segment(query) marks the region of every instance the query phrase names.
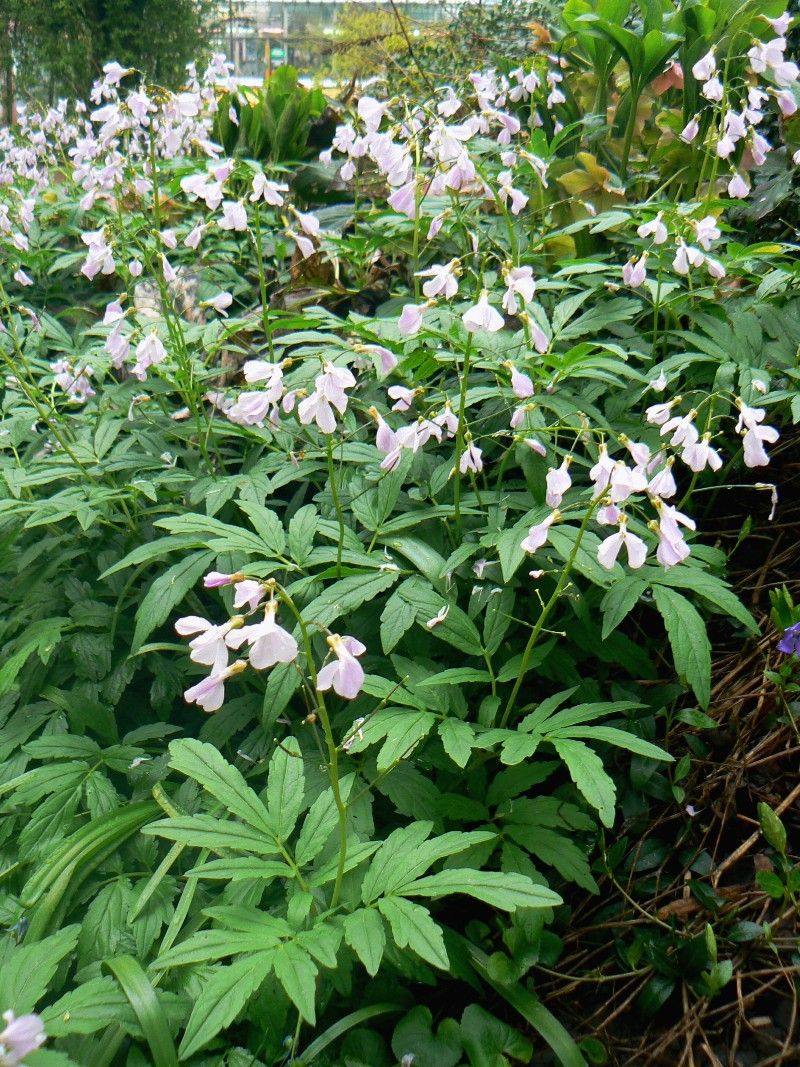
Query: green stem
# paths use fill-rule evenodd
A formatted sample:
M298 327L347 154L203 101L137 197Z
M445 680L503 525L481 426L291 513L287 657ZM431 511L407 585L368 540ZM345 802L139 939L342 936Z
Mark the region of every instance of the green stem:
M272 330L270 319L265 269L264 265L260 213L260 204L256 203L254 216L255 222L255 237L252 238L256 256L262 311L262 323L269 350L270 362L274 362L274 352Z
M458 424L456 435L456 448L454 472L454 487L453 500L457 535L460 540L462 529L462 525L460 509L461 489L461 482L460 461L464 449L466 400L472 339L471 333L467 340L461 374L461 381L459 401Z
M282 587L278 586L278 594L295 618L300 628L308 672L311 678L313 689L316 695L316 713L322 725L328 756L328 776L338 816L339 846L339 854L336 874L330 904L331 909L337 908L340 899L347 854L347 806L342 798L339 780L338 753L324 696L317 688L317 672L314 663L310 637L305 622L291 597Z
M336 576L341 577L342 556L345 527L345 522L336 480L331 437L326 435L326 449L328 470L332 496L339 527L339 535L337 549Z
M592 502L587 510L577 534L574 546L550 598L544 606L527 642L514 686L506 704L499 726L501 728L505 727L513 710L528 667L531 654L553 608L560 597L570 575L585 532L597 506L597 502Z

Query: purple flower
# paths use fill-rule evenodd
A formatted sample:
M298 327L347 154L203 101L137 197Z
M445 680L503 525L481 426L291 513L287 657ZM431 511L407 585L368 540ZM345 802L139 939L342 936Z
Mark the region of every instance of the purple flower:
M785 629L781 639L777 645L778 651L790 655L800 656L800 621Z

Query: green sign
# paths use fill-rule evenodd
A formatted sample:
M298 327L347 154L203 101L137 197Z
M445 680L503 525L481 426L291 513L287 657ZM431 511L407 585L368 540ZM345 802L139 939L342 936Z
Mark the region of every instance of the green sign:
M270 50L270 56L272 60L281 60L286 58L286 52L284 48L280 46L273 46Z

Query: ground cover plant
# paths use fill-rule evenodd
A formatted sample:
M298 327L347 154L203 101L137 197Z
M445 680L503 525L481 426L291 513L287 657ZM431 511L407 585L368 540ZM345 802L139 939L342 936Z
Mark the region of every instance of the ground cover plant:
M285 72L267 110L238 97L221 56L174 95L111 61L87 102L29 111L0 140L3 543L0 691L0 1010L0 1061L18 1064L357 1064L449 1067L519 1062L604 1063L610 1054L588 1033L570 1034L537 995L537 974L557 972L573 908L629 872L629 827L657 794L685 812L689 755L679 761L661 744L670 724L709 725L712 642L723 632L742 644L760 628L726 581L726 554L710 536L720 494L781 505L768 463L799 416L797 269L790 241L745 239L766 161L792 178L797 67L785 51L788 14L713 4L663 10L570 1L545 50L417 97L363 96L314 163L254 145L306 147L310 101ZM651 1007L678 994L714 997L733 975L710 926L622 964L646 976ZM785 839L765 811L766 834L790 897L797 891Z

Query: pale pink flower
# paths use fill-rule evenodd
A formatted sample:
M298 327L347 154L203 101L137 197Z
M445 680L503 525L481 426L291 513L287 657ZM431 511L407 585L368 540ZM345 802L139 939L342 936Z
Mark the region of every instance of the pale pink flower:
M611 474L610 483L610 498L613 503L621 503L628 499L633 493L642 492L647 488L647 478L639 468L631 468L622 461L617 461Z
M233 304L233 297L231 293L225 291L219 293L210 299L203 302L203 306L207 306L212 308L224 317L227 317L227 309Z
M766 16L761 16L770 26L778 37L784 37L788 30L792 20L792 16L789 11L784 11L781 15L776 18L770 18Z
M224 701L224 684L226 680L244 670L247 665L244 661L238 661L214 673L185 691L183 695L186 703L196 703L208 713L216 711L221 707Z
M249 391L240 393L235 402L227 409L226 414L229 420L235 424L246 426L262 426L275 402L269 391Z
M721 81L717 77L713 77L704 83L701 93L709 102L721 102L724 95L724 87Z
M662 220L663 218L663 212L659 212L651 221L640 225L637 230L638 235L644 239L652 237L654 244L659 245L665 243L668 237L668 231Z
M693 220L692 223L695 229L698 244L706 251L710 251L711 242L717 239L722 235L716 223L716 219L712 216L707 216L699 220Z
M632 288L638 288L644 283L647 277L646 264L647 255L646 253L636 260L630 260L623 266L622 275L624 284Z
M698 472L703 471L707 465L713 472L720 469L722 465L722 459L719 454L710 444L711 433L706 432L699 441L686 445L681 455L682 460L691 470Z
M726 270L720 261L710 256L705 256L705 265L708 272L711 277L717 280L724 278L726 275Z
M502 307L508 314L514 314L520 309L520 297L523 304L533 299L536 289L536 284L533 278L533 272L531 266L521 266L505 271L503 276L507 287L502 299Z
M488 290L482 290L478 302L462 315L463 324L470 333L482 329L491 332L496 332L503 328L504 322L503 317L488 303Z
M661 425L660 435L664 436L671 433L670 443L673 447L686 446L694 443L699 439L699 434L692 422L698 413L693 408L686 416L673 416Z
M699 132L699 121L697 116L695 116L684 127L679 138L687 144L691 144L696 138Z
M271 363L261 360L250 360L245 362L243 369L244 378L250 384L266 382L266 391L270 402L276 404L282 395L283 387L283 369L280 363Z
M401 334L405 336L412 336L418 333L421 327L424 314L428 307L427 303L419 305L407 304L403 306L398 322L398 328Z
M267 179L262 172L258 171L254 175L252 181L252 192L248 198L252 203L263 199L268 206L281 207L284 202L282 192L287 191L288 185L275 183Z
M298 416L302 425L309 425L313 420L324 434L332 434L336 428L336 419L329 401L322 393L315 391L306 398L302 400L298 406Z
M208 224L202 223L197 223L186 237L183 242L185 246L196 251L205 233L208 228Z
M234 616L225 623L217 625L197 616L188 616L176 620L175 631L182 636L197 634L189 643L190 658L193 662L211 667L213 675L221 670L228 664L228 647L236 647L234 634L244 622L243 616Z
M417 394L417 390L398 385L393 385L387 391L387 396L395 402L392 407L392 411L398 411L403 412L409 410Z
M370 96L362 96L359 101L357 109L359 117L363 120L368 133L375 133L379 128L382 120L388 110L388 104L381 102Z
M17 1017L10 1010L4 1012L2 1017L6 1025L0 1033L0 1063L5 1067L15 1067L22 1062L27 1055L35 1051L45 1042L46 1038L43 1021L38 1015L30 1014Z
M647 488L649 493L663 499L668 499L675 495L677 491L677 486L672 472L672 468L675 461L672 455L667 460L665 466L651 480Z
M558 469L553 468L549 469L546 475L546 495L545 499L548 506L554 509L559 507L564 495L570 487L572 482L569 472L571 458L567 455Z
M730 180L727 187L728 195L733 198L742 199L746 198L750 192L750 186L740 174L736 173Z
M148 368L163 362L167 355L166 349L155 332L151 330L138 344L135 351L136 361L131 373L142 382L146 379Z
M34 282L26 272L19 267L13 274L14 280L23 287L33 286Z
M432 630L437 626L443 623L448 616L450 608L449 603L440 608L435 616L425 622L427 630Z
M410 219L415 219L417 215L417 183L414 177L411 180L403 184L393 191L386 201L392 209L400 214L404 215Z
M476 446L470 441L460 457L459 467L460 473L463 475L470 471L476 473L480 473L483 469L482 454L482 450Z
M422 291L426 297L433 298L442 295L445 299L449 299L456 295L458 290L458 282L456 274L458 260L452 260L447 264L436 264L429 268L417 272L416 276L431 279L423 284Z
M232 637L230 641L231 646L238 649L246 642L250 647L249 663L256 670L268 669L278 663L289 663L298 657L298 646L294 637L276 622L278 603L272 599L265 607L264 620L260 623L243 626ZM248 603L252 598L255 591L248 591Z
M222 587L229 584L238 577L237 573L232 574L216 571L211 571L203 578L203 586L207 589ZM195 630L189 630L185 633L198 632ZM198 617L188 617L187 618L195 619ZM179 622L185 622L185 620L179 620ZM205 622L204 619L199 621ZM183 633L180 629L178 632Z
M599 526L618 526L623 512L614 504L607 504L599 509L596 515L596 521Z
M538 455L545 457L546 455L546 448L542 442L535 438L531 437L524 438L522 443L525 445Z
M247 214L243 201L233 201L227 200L222 202L222 218L218 220L219 229L235 231L245 231L248 225Z
M525 399L534 395L534 386L530 377L526 373L519 371L513 364L509 363L505 365L510 369L511 381L511 387L514 393L518 398Z
M699 60L692 66L692 75L699 81L707 81L716 72L716 61L713 47Z
M547 541L549 528L560 518L560 513L556 510L547 516L543 521L536 525L531 526L527 535L519 545L526 553L534 553L544 545Z
M589 471L589 476L594 486L593 498L597 499L609 488L611 476L616 466L615 461L609 456L607 446L601 442L598 447L598 459Z
M647 547L644 541L636 535L628 531L626 517L621 514L618 532L605 539L598 548L597 553L598 562L607 570L613 569L620 551L624 544L627 554L628 564L633 569L637 569L645 564L647 553Z
M318 691L327 691L332 688L340 696L347 699L354 699L360 691L364 681L364 672L356 657L363 655L367 647L352 636L332 634L327 638L327 642L337 659L322 667L318 674L316 687Z
M647 422L653 425L663 426L670 418L672 409L678 401L679 397L668 402L652 405L647 408L645 413ZM662 387L666 386L666 381Z

